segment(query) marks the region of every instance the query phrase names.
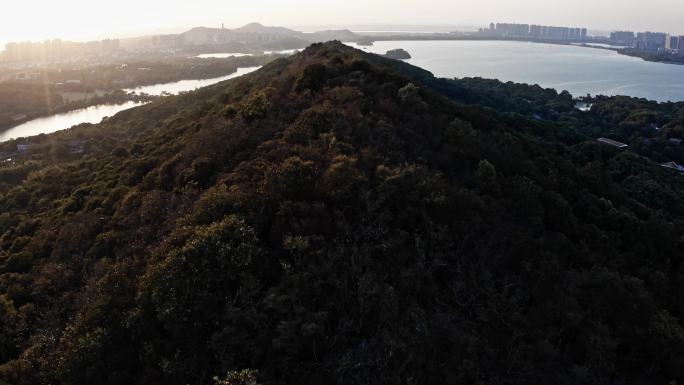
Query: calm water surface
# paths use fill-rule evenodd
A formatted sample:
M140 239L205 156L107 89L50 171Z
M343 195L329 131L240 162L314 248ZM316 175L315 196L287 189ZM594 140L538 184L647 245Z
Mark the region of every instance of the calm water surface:
M181 92L191 91L200 88L223 81L235 78L254 71L261 67L247 67L243 68L238 68L237 72L232 74L220 77L200 80L183 80L175 82L125 89L126 92L134 92L138 94L160 95L163 93L177 94Z
M407 62L425 69L440 77L483 77L523 83L535 84L559 90L567 90L577 97L588 94L625 95L663 101L684 101L684 65L679 65L647 62L637 58L621 55L613 51L574 46L504 41L380 41L369 47L357 47L373 53L384 53L391 49L404 48L414 57Z
M104 117L112 116L121 111L144 104L130 101L123 104L115 105L99 105L35 119L0 133L0 142L16 138L31 136L58 131L83 123L100 123ZM197 80L187 80L124 90L128 92L145 93L151 95L160 95L164 92L175 94L186 91L190 91L226 80L238 77L255 70L260 67L250 67L246 68L239 68L237 72L226 76L211 79Z
M264 54L267 55L275 54L288 55L292 55L301 51L303 50L301 49L284 49L286 50L281 50L265 51Z
M83 123L99 123L104 117L111 116L121 111L143 104L130 101L123 104L115 105L99 105L41 118L35 119L0 133L0 142L15 138L31 136L52 132L68 128Z
M254 56L254 54L244 53L212 53L210 54L202 54L195 57L198 58L207 59L212 58L222 58L237 57ZM278 54L287 55L291 55L302 50L300 49L287 49L285 50L274 50L264 51L264 55Z

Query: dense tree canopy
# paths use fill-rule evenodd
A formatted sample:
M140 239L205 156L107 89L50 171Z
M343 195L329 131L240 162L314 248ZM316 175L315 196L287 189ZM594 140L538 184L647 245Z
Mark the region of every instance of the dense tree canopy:
M677 107L616 98L597 101L591 112L575 111L570 96L534 87L474 79L442 80L414 67L332 43L315 45L290 59L278 59L257 72L238 79L120 113L102 123L31 139L31 150L0 167L0 383L15 384L503 384L660 384L684 379L684 301L679 294L684 288L684 178L652 161L646 152L619 149L595 142L594 138L652 122L676 129ZM84 153L64 151L75 138L84 143Z

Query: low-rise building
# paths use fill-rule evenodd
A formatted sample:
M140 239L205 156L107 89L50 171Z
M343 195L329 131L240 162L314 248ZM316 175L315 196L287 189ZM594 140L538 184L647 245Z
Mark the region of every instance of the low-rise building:
M661 164L662 167L675 170L679 172L680 172L684 173L684 166L680 165L673 161L671 162L669 162Z
M70 153L75 154L79 154L84 152L84 145L83 141L79 140L76 140L69 142L68 145Z
M607 138L602 137L596 140L599 142L620 148L625 148L629 146L627 144L612 140Z

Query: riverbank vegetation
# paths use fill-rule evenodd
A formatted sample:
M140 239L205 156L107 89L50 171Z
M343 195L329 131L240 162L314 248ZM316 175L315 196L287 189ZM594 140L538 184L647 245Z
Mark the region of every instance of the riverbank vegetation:
M641 51L629 48L617 50L619 53L624 55L641 58L642 59L648 61L671 64L684 64L684 55L675 54L667 52L651 52Z
M68 100L63 93L52 87L47 87L14 83L1 83L0 88L0 101L0 132L34 119L54 114L58 114L101 104L119 104L129 101L144 102L153 100L158 96L129 94L121 90L93 93L85 97Z
M101 104L116 104L131 100L152 100L148 95L130 95L123 91L125 89L184 80L206 79L224 76L234 73L241 67L250 67L263 65L277 57L272 55L215 59L184 58L161 61L143 61L112 65L89 66L74 68L61 66L44 68L36 72L6 75L18 80L0 82L0 131L5 130L29 120L53 114Z

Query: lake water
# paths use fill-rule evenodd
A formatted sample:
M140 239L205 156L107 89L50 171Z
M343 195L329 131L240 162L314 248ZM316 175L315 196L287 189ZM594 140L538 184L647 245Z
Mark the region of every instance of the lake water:
M121 111L144 104L130 101L123 104L115 105L99 105L35 119L5 131L0 132L0 142L6 141L15 138L25 137L58 131L83 123L100 123L104 117L112 116ZM200 80L186 80L124 90L128 92L145 93L151 95L160 95L164 92L175 94L186 91L190 91L226 80L238 77L255 70L260 67L250 67L246 68L239 68L237 72L226 76L216 78Z
M292 55L301 51L303 50L301 49L284 49L286 50L282 50L266 51L263 53L266 55L276 54L285 55Z
M380 41L369 47L359 47L351 42L347 44L374 53L384 53L390 49L403 48L413 56L408 63L424 68L439 77L479 77L539 85L560 90L567 90L575 96L591 95L625 95L661 101L684 101L684 65L667 64L644 61L640 59L619 54L614 51L575 46L506 41Z
M604 48L613 49L618 49L627 48L627 46L621 45L615 45L599 43L571 43L571 44L580 46L584 45L592 47Z
M100 105L53 115L48 117L38 118L0 133L0 142L16 138L38 135L44 133L48 133L64 129L83 123L99 123L104 117L111 116L123 110L135 107L143 103L139 103L130 101L123 104L117 105Z
M125 89L126 92L134 92L138 94L160 95L163 93L177 94L181 92L190 91L223 81L235 78L254 71L261 67L246 67L244 68L238 68L237 72L224 76L215 78L199 80L183 80L175 82Z
M197 58L208 59L213 58L217 58L219 59L224 58L237 57L254 56L254 54L244 53L212 53L210 54L202 54L195 57ZM300 51L302 49L286 49L284 50L274 50L264 51L265 55L277 54L286 55L291 55Z

